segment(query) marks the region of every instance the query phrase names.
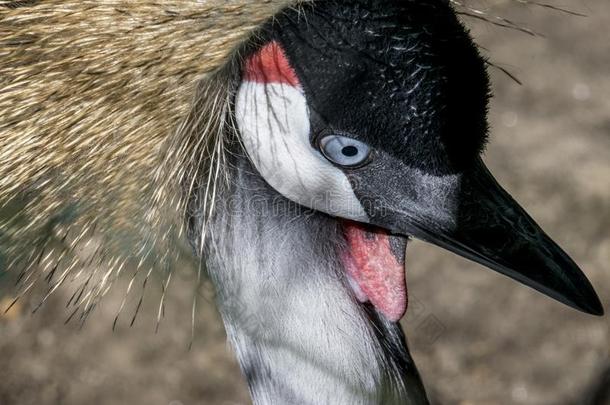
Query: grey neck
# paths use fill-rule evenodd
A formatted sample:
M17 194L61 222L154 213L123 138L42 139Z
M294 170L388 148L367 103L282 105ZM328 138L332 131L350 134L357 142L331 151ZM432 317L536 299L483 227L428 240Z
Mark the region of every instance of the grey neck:
M235 156L231 176L233 183L219 195L215 216L208 228L205 247L205 263L218 291L218 304L229 337L249 386L254 404L427 404L426 396L418 374L410 356L400 326L383 320L374 310L357 302L348 288L338 258L337 250L344 242L338 221L321 213L310 211L287 200L270 188L244 156ZM195 230L199 225L195 219L192 224Z

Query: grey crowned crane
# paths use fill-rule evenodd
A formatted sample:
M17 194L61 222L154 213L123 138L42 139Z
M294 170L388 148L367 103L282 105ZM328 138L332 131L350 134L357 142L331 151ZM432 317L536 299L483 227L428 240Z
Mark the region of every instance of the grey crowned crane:
M410 238L418 238L478 262L584 312L602 315L600 300L579 268L496 182L479 157L487 137L486 113L489 91L484 62L447 1L348 1L318 1L298 9L286 9L269 22L241 52L243 62L232 73L235 85L231 111L236 125L226 134L231 184L217 191L215 213L207 223L202 222L202 196L195 193L191 200L191 237L196 246L202 246L208 269L219 292L219 308L256 404L424 404L428 401L398 321L406 312L405 249Z
M480 263L579 310L596 315L604 313L600 301L583 273L491 176L480 157L486 141L489 88L485 62L455 14L456 2L445 0L322 0L301 2L215 3L201 11L191 4L183 17L178 3L170 1L152 24L146 18L161 7L144 1L119 3L75 2L9 2L2 28L9 34L0 43L5 89L0 98L4 118L0 127L7 135L0 144L0 200L34 195L23 211L34 219L19 232L7 232L18 222L1 222L0 239L8 235L18 262L46 263L46 240L28 244L32 229L55 229L67 240L73 220L78 230L72 249L86 235L142 219L131 215L148 191L157 208L177 207L191 244L218 291L218 305L255 404L427 404L427 397L398 322L406 312L405 250L410 238L418 238ZM149 132L168 134L184 109L176 101L198 71L202 57L222 68L208 69L197 90L197 96L175 136L149 136ZM288 5L260 26L261 12L252 17L255 30L246 40L227 27L244 26L250 12ZM86 279L91 291L74 294L88 313L111 279L109 270L98 284ZM48 265L42 279L51 280L50 294L79 266ZM31 266L20 275L28 291L38 277ZM192 42L203 35L211 48L199 54ZM235 42L242 44L225 63L222 55ZM74 221L75 211L85 218L88 209L96 220ZM20 250L29 245L44 246L25 255ZM126 263L112 258L117 275ZM138 197L114 201L117 192ZM166 25L183 34L172 36L162 29ZM194 61L187 68L178 64L187 56ZM20 8L41 14L31 19ZM160 247L170 236L151 241ZM165 150L166 159L161 163L155 158ZM90 25L80 23L81 15L89 17ZM139 253L152 249L145 243Z

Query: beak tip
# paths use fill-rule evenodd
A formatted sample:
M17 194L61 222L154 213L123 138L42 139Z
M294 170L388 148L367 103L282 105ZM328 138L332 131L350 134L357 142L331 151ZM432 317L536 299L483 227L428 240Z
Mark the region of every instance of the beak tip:
M579 311L590 315L599 316L604 316L605 310L597 294L588 281L589 280L584 279L579 289L568 291L570 292L551 289L543 285L531 285L524 281L524 283L559 302Z
M583 311L586 313L597 317L603 317L605 314L605 312L603 308L594 308L596 309L591 309Z
M583 308L584 311L589 314L596 316L600 316L600 317L605 315L605 311L601 303L597 297L596 296L597 299L585 308Z
M591 285L590 287L585 290L589 293L583 296L583 289L579 290L581 291L580 299L572 300L569 303L565 301L568 305L580 311L591 315L598 316L604 316L605 312L604 307L595 291Z

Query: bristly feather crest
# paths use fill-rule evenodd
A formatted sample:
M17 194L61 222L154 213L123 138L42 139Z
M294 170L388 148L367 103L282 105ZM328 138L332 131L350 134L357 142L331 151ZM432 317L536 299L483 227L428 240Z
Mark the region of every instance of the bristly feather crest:
M204 196L205 218L211 215L216 188L226 179L224 139L234 126L229 112L238 78L241 44L250 39L260 25L286 6L298 7L301 2L286 0L248 1L190 1L51 0L45 1L0 1L0 229L0 270L17 271L19 288L16 300L39 284L47 285L43 301L63 283L75 290L68 304L83 321L118 276L129 269L135 269L125 295L131 291L139 274L143 274L143 287L152 271L164 271L163 287L163 296L171 280L171 271L180 259L191 256L184 237L189 195ZM494 24L531 32L517 24L455 0L450 0L459 14L487 20ZM527 5L539 3L522 0L512 0ZM162 316L163 298L158 311Z
M52 0L41 2L0 2L0 198L0 247L5 269L19 272L20 297L39 282L48 283L48 294L67 281L76 287L71 305L87 314L117 276L129 266L147 274L154 268L171 268L179 238L181 223L172 222L182 207L179 195L165 189L172 181L189 174L193 164L182 165L187 158L197 162L209 153L207 136L201 137L201 142L172 149L170 140L184 119L193 103L197 82L223 66L232 50L246 39L255 28L291 2L207 1L67 1ZM226 100L217 99L209 113L221 113ZM169 141L168 157L162 165L162 152ZM214 123L210 121L203 131L206 136Z

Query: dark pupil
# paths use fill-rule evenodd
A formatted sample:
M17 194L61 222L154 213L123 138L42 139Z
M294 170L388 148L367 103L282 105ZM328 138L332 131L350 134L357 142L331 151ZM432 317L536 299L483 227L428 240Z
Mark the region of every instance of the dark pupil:
M342 150L342 154L347 157L353 157L357 155L358 153L358 148L354 146L345 146Z

